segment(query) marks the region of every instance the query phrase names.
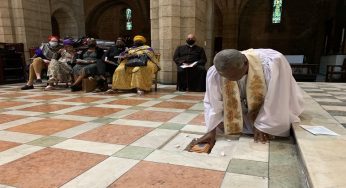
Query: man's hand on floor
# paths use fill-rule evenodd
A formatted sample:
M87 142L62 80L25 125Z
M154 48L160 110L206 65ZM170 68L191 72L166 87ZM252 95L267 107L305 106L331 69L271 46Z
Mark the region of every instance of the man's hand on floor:
M259 130L255 127L254 128L254 141L256 142L260 142L264 144L267 142L268 142L271 137L270 135Z

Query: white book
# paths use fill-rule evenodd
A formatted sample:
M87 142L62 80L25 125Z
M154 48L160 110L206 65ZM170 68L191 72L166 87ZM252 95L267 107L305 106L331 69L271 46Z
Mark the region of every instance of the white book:
M179 67L183 68L186 68L193 67L199 62L197 61L194 62L190 64L184 64Z
M323 126L316 126L304 125L300 125L302 128L306 130L315 135L328 135L337 136L340 135Z

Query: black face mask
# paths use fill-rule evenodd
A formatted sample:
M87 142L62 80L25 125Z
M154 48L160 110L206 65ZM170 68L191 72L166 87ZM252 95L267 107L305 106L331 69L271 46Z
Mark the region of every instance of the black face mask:
M191 39L187 39L186 42L188 45L193 45L195 42L195 40Z
M138 47L141 46L145 45L144 44L144 43L137 41L139 42L135 42L134 45Z

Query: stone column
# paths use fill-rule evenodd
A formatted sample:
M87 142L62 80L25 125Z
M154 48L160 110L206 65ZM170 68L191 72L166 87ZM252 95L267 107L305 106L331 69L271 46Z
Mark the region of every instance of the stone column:
M203 47L207 44L207 18L206 12L207 0L150 0L151 18L151 29L152 47L161 54L161 59L160 64L161 70L159 76L159 82L165 84L171 84L176 83L176 79L177 75L176 70L176 66L173 60L174 50L180 45L185 44L185 38L190 33L195 33L198 41L197 44Z

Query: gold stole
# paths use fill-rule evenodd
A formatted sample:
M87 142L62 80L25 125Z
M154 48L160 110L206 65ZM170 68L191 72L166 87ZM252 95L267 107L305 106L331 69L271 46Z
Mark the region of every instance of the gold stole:
M260 60L258 56L253 49L250 49L242 52L247 58L249 62L249 67L247 80L246 85L246 90L248 109L248 113L251 115L250 120L254 122L264 101L267 89L264 76L262 65ZM224 126L225 134L229 135L236 134L241 134L243 127L242 106L241 108L240 94L238 85L236 81L230 81L226 79L223 79L223 90L224 112Z

